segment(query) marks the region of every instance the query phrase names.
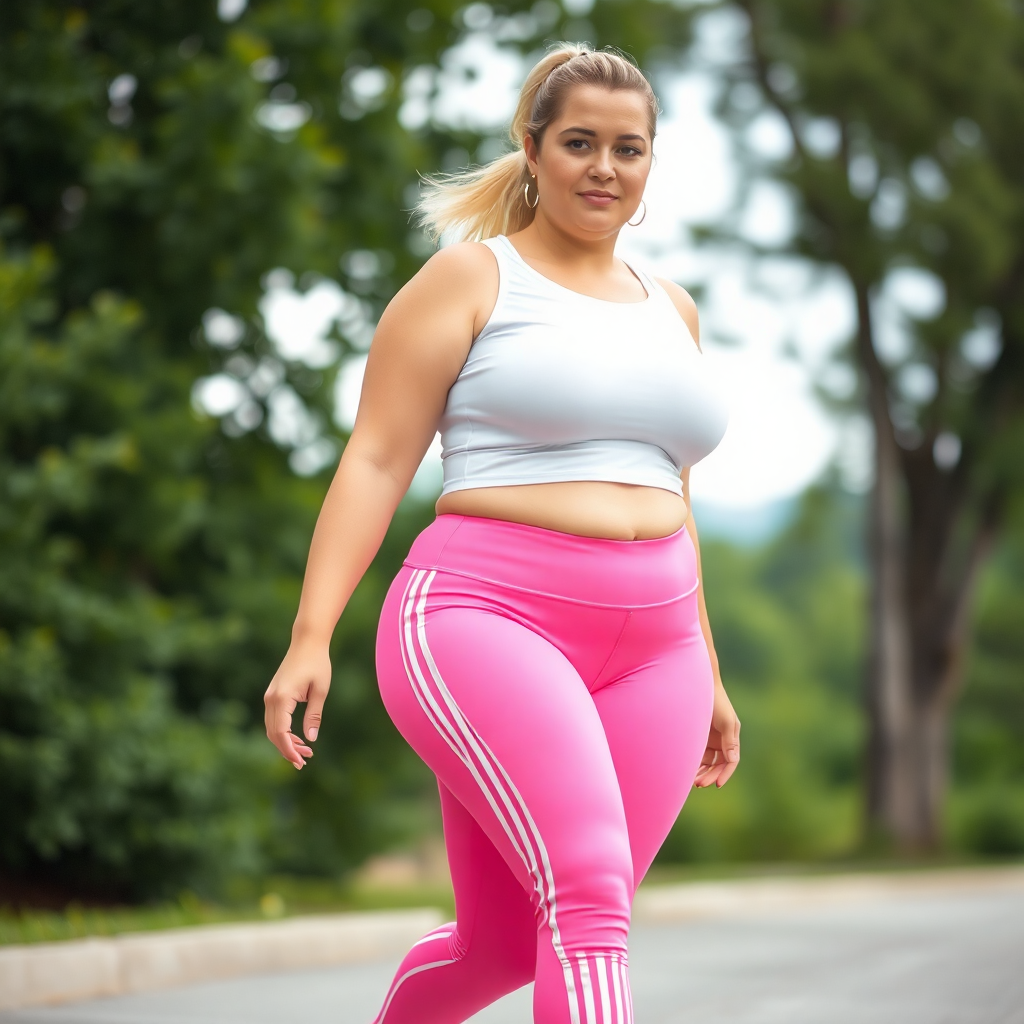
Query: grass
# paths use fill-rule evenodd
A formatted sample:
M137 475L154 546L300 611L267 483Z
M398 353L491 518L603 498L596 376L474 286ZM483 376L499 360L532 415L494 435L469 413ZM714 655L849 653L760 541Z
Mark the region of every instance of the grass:
M258 894L244 894L226 904L207 902L191 893L184 893L177 901L138 907L85 907L73 904L61 911L13 910L0 907L0 946L56 941L211 924L269 920L303 914L435 906L454 916L454 902L450 888L439 886L414 886L392 889L373 888L339 881L273 878L266 881Z
M644 885L659 885L706 881L721 881L756 878L908 872L923 872L956 868L982 868L1022 863L1019 858L987 858L949 853L918 858L908 857L860 857L815 861L729 862L701 862L681 864L654 864L646 877Z

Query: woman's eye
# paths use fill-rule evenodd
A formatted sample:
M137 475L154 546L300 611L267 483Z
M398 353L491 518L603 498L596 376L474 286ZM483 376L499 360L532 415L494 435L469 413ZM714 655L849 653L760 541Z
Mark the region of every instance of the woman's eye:
M566 143L567 147L581 152L583 148L590 148L589 142L584 139L571 139ZM618 151L620 154L628 157L643 156L642 151L635 147L629 146L623 146Z

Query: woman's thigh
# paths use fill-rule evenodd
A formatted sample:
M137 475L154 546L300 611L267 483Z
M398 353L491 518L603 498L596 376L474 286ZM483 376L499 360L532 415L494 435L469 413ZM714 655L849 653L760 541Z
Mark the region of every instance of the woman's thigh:
M624 948L633 884L629 839L618 779L601 718L586 684L562 652L523 623L459 594L459 580L405 567L385 601L378 638L378 674L383 700L394 722L410 744L479 823L533 899L539 921L546 921L565 948Z
M594 690L593 698L608 743L628 824L635 887L639 885L680 812L693 783L708 740L713 702L713 674L706 645L698 625L695 599L668 609L643 609L632 612L603 685Z

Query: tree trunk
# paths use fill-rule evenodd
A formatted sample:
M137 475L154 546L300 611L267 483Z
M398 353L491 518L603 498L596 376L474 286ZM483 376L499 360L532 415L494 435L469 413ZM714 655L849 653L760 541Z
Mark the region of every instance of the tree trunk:
M913 845L935 849L942 841L942 817L949 780L949 718L963 684L970 641L970 622L978 576L991 551L998 532L999 501L991 498L965 529L962 494L958 494L953 480L944 489L941 471L930 465L932 501L923 496L912 503L912 528L917 544L926 550L910 560L908 590L911 597L911 628L914 706L916 713L917 778L915 784L921 830ZM926 516L942 527L937 538L919 521ZM929 540L941 543L941 550L929 550ZM931 464L930 451L920 455ZM954 543L958 533L962 544Z
M857 348L868 385L869 408L875 432L875 481L868 508L867 547L870 572L869 647L866 671L866 702L869 727L867 777L867 812L869 832L904 847L916 845L921 831L915 781L915 728L912 686L910 628L904 570L907 545L905 508L906 498L898 448L888 410L887 381L875 355L868 286L856 286L858 314Z
M949 780L949 720L951 709L963 681L975 580L997 535L1000 502L992 496L974 517L965 516L967 467L961 464L952 475L936 467L931 452L931 436L914 452L900 449L889 413L888 382L874 348L869 288L855 285L858 317L857 354L868 385L868 404L875 432L875 481L868 510L867 545L870 574L869 644L865 691L868 720L866 825L869 841L906 852L932 851L942 843L942 816Z

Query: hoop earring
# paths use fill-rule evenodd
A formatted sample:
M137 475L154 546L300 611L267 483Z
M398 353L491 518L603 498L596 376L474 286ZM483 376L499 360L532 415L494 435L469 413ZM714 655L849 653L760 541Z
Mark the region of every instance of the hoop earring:
M626 221L631 226L638 226L642 223L646 216L647 211L646 202L642 198L641 202L644 208L644 211L638 222Z
M524 184L524 200L529 208L535 209L539 202L539 189L536 190L536 198L532 205L529 201L529 194L528 192L530 183L528 182ZM530 176L535 179L535 174Z

